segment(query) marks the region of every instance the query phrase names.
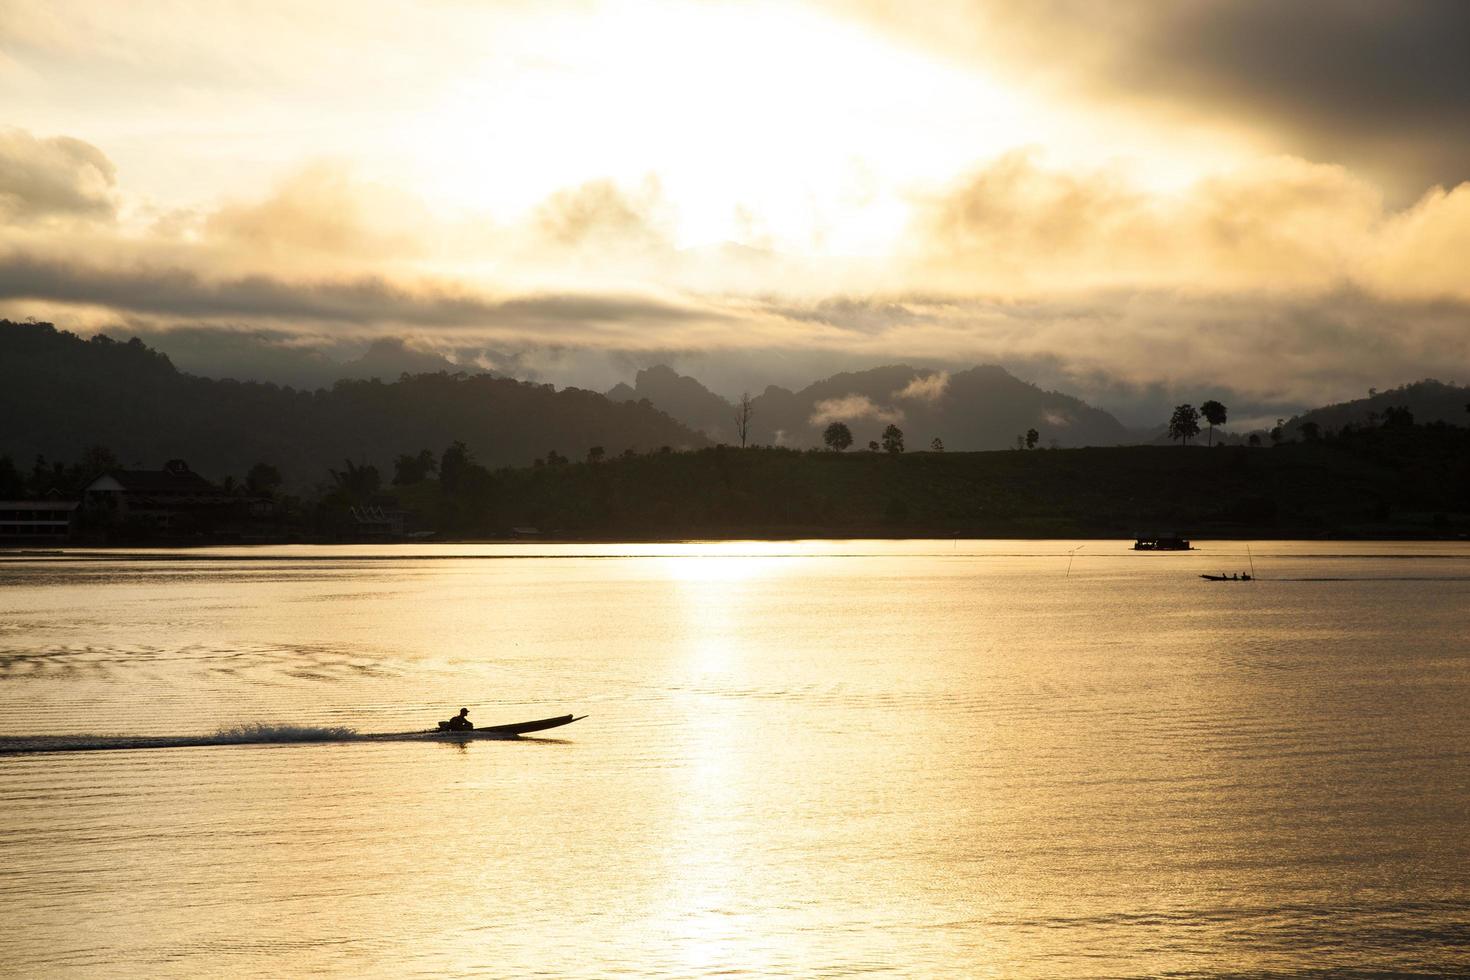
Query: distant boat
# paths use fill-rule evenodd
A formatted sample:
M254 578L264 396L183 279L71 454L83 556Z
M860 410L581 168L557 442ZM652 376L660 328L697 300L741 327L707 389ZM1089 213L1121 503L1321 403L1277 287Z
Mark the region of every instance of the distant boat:
M1159 535L1155 536L1138 536L1132 550L1158 551L1163 550L1169 551L1186 550L1193 550L1190 540L1174 535Z
M1253 577L1248 573L1241 575L1220 575L1200 574L1201 578L1208 581L1252 581Z

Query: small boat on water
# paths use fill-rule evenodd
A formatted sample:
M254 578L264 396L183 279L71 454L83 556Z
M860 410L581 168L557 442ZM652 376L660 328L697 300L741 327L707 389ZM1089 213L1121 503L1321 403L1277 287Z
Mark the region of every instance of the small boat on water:
M1253 577L1248 573L1240 575L1222 575L1200 574L1201 578L1208 581L1252 581Z
M501 725L480 727L461 730L451 729L448 722L440 722L437 730L427 733L434 736L449 739L504 738L533 733L563 726L587 717L568 714L551 718Z
M1168 535L1138 535L1132 550L1147 551L1167 551L1194 550L1191 543L1188 539L1171 534Z

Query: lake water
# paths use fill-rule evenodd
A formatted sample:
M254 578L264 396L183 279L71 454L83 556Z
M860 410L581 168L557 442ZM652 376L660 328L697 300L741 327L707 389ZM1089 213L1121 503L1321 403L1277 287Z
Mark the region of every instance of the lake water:
M1131 553L1126 542L945 541L293 548L0 556L0 974L23 976L543 975L560 977L873 974L974 977L1470 972L1470 544L1203 543L1191 554ZM365 739L153 748L146 738L194 737L249 724L280 740L335 726L382 734L425 728L464 705L481 725L573 712L590 717L540 738L466 744ZM1205 583L1198 574L1244 571L1255 565L1257 582Z

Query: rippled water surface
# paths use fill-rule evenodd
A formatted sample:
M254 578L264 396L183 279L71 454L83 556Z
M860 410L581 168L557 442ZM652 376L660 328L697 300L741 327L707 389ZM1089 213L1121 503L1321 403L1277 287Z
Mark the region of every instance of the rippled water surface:
M0 556L0 974L31 976L541 975L590 977L739 975L1068 976L1470 972L1470 545L1209 542L1190 554L1132 554L1126 542L944 542L286 548ZM574 712L590 717L540 737L462 744L362 736L420 730L464 705L482 725ZM1258 582L1205 583L1198 574L1249 570Z

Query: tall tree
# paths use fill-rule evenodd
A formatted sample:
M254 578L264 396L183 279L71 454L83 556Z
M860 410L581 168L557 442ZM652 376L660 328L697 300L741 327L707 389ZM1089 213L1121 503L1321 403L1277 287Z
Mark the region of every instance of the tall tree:
M736 407L735 422L737 435L742 449L746 448L751 420L753 416L753 401L749 392L743 392Z
M256 462L248 471L245 480L246 487L252 493L264 496L273 496L275 492L283 483L282 475L277 467L263 462Z
M891 423L882 432L882 448L890 454L900 454L904 452L904 438L902 430L895 424Z
M823 440L829 450L841 452L851 446L853 439L850 429L845 423L839 421L830 423L824 431Z
M1025 435L1025 444L1027 449L1034 449L1038 443L1040 438L1038 430L1034 428L1029 428Z
M427 449L423 449L417 455L401 454L394 461L395 473L392 484L402 486L416 484L426 479L437 470L437 465L433 453Z
M1227 420L1227 410L1225 405L1216 400L1211 399L1202 403L1199 410L1210 426L1208 444L1212 446L1213 431L1216 426L1223 426Z
M1199 423L1199 412L1191 404L1183 404L1176 407L1171 417L1168 428L1169 435L1171 439L1180 441L1181 446L1187 445L1189 439L1198 435L1200 430Z

